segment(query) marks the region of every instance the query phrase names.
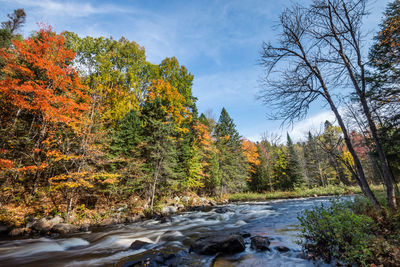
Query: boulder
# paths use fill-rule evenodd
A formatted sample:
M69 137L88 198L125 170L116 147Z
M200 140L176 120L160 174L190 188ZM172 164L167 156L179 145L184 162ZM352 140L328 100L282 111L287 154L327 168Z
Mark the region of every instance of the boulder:
M190 251L193 251L199 254L206 255L213 255L217 253L232 254L244 251L245 249L245 244L242 236L233 234L228 236L212 236L198 239L190 248Z
M125 223L133 223L137 222L141 220L141 216L137 215L133 215L135 216L126 217L125 219Z
M13 237L19 236L23 235L26 231L26 229L24 228L15 228L9 232L9 235Z
M138 240L136 240L130 245L130 249L134 250L138 250L149 244L151 243L149 243L144 241Z
M165 206L167 207L163 207L161 211L161 214L164 215L164 216L173 214L177 212L177 207L173 206Z
M118 219L112 218L108 218L110 219L106 219L99 223L99 226L108 226L113 225L119 223Z
M79 230L84 232L88 232L90 228L90 224L82 224L81 226L80 224Z
M48 221L51 225L52 226L57 224L65 222L64 221L64 220L61 216L57 215L56 216L49 220Z
M247 238L252 236L251 235L249 232L245 231L241 232L240 234L243 238Z
M186 196L183 196L181 199L182 202L184 203L188 203L190 201L190 197Z
M205 198L203 197L202 196L199 200L202 205L209 205L209 201Z
M268 237L260 236L255 236L251 238L251 246L249 246L253 249L262 251L269 250L270 241Z
M50 222L50 221L44 218L41 219L33 224L31 228L39 232L45 232L49 231L52 227L53 226Z
M129 261L122 260L117 266L128 267L137 267L141 266L152 267L168 266L170 267L193 266L201 266L199 262L195 261L192 259L187 258L187 251L181 250L183 251L174 252L151 250L149 250L142 253L133 256L132 255L133 259Z
M290 249L288 247L284 246L278 246L274 248L280 252L285 253L283 252L288 252Z
M58 233L62 235L64 235L75 232L79 229L74 225L73 225L66 223L60 223L55 225L51 228L52 233L53 232Z

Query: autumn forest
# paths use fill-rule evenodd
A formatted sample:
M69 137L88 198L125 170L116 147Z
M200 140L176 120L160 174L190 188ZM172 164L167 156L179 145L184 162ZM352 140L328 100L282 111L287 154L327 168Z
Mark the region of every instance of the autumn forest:
M221 203L228 200L262 200L269 194L275 198L284 198L295 192L291 197L362 193L376 211L384 210L389 214L396 214L400 174L399 81L399 44L400 2L396 0L388 6L385 17L376 33L365 69L358 54L358 16L363 16L354 1L316 1L308 16L321 23L317 25L301 16L302 9L290 9L281 15L282 36L277 44L264 43L261 56L261 66L267 73L258 99L280 109L269 117L289 122L304 117L311 102L321 96L336 116L334 121L326 121L320 131L310 130L301 141L294 142L289 133L282 137L266 131L260 141L254 142L241 135L227 109L223 108L218 115L198 111L192 90L194 75L174 57L164 59L157 65L146 60L145 47L123 37L83 37L71 32L57 32L49 25L40 24L36 32L24 37L20 33L29 14L22 9L12 10L0 28L0 221L8 226L23 227L33 218L59 215L71 224L100 223L106 220L122 220L130 216L153 216L163 213L166 206L183 203L182 209L209 203ZM347 85L345 104L339 108L330 90L341 82ZM355 6L354 10L335 9L336 2ZM333 10L326 11L319 2L330 2ZM350 256L344 260L363 264L362 259ZM323 48L330 45L335 54L330 57ZM282 71L281 76L267 76L276 70ZM340 21L350 13L354 21ZM333 16L332 27L328 26L329 19L323 14ZM291 71L278 65L293 64ZM337 72L344 77L338 83ZM121 207L124 213L113 211ZM391 224L391 232L398 227Z

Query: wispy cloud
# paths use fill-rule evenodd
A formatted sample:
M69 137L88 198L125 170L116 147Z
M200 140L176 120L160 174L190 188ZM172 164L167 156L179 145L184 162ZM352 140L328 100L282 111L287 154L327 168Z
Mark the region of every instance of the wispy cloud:
M332 111L323 111L316 114L294 124L293 127L280 130L275 132L283 136L282 140L286 140L286 131L290 135L295 142L305 140L309 131L313 134L317 134L322 133L324 124L327 120L332 123L336 123L335 116Z
M0 2L5 2L17 4L26 7L40 8L42 13L45 13L49 15L56 16L62 14L63 16L76 17L85 17L90 16L96 14L102 14L120 12L124 13L129 12L129 9L125 9L116 5L108 4L94 5L90 3L77 2L73 1L65 1L43 0L3 0Z
M290 129L279 129L280 122L268 121L265 114L270 111L270 107L262 105L255 97L259 89L259 80L261 69L257 64L262 41L273 41L278 38L272 26L276 25L281 11L292 3L308 4L311 0L298 1L288 0L277 1L271 0L236 0L222 1L208 0L174 1L154 0L150 1L142 0L121 1L87 0L0 0L4 14L0 14L4 17L15 8L24 8L27 12L27 22L23 29L26 35L37 29L36 21L54 26L57 32L68 30L83 36L112 36L117 39L123 36L145 47L147 58L150 62L157 64L166 57L176 56L181 64L185 65L195 76L193 92L198 99L200 113L212 107L218 118L221 107L226 107L229 113L234 120L240 133L255 141L260 139L261 134L266 131L279 133L285 136L287 130L295 140L302 140L306 135L310 127L314 127L317 132L326 119L332 120L333 116L328 112L315 108L309 118L297 123ZM368 6L372 14L365 22L365 29L375 31L385 5L391 0L372 0ZM322 106L321 102L316 105Z

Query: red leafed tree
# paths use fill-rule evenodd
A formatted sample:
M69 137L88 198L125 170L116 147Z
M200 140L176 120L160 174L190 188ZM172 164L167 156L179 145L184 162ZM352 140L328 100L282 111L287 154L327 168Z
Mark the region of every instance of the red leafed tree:
M7 63L2 70L5 77L0 82L1 103L9 109L4 113L8 113L8 118L16 118L23 111L27 111L37 116L42 117L43 121L55 123L65 123L72 126L79 120L82 112L88 109L87 103L88 98L77 74L71 64L75 56L74 52L64 47L64 37L52 31L51 27L41 29L35 36L26 39L22 42L14 41L12 49L4 49L0 50L0 57Z
M75 173L81 171L82 161L86 143L87 115L90 99L87 94L87 89L81 82L71 63L75 56L74 52L65 47L63 36L54 32L51 27L44 27L32 36L22 41L14 41L11 48L0 50L0 58L4 65L0 72L0 183L5 197L19 192L26 198L27 193L35 194L40 185L47 185L51 177L66 172L71 172ZM69 185L73 185L72 181L68 181Z

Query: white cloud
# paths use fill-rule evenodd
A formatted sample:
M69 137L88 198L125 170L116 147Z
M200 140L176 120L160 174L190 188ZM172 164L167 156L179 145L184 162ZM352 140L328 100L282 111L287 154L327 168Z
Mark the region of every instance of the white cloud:
M285 142L286 140L286 132L288 132L294 142L305 140L309 131L313 134L321 133L323 129L325 121L330 121L331 123L335 123L335 116L332 111L323 111L308 118L298 122L294 124L292 128L287 128L274 131L278 134L282 135L282 141Z
M60 2L52 0L3 0L0 2L5 2L17 4L27 7L40 8L42 13L51 16L56 16L62 14L63 16L76 17L85 17L90 16L96 14L102 14L120 12L127 13L125 12L130 12L130 9L124 9L124 8L109 4L105 5L97 5L95 6L90 3L75 2L69 1L60 1Z

